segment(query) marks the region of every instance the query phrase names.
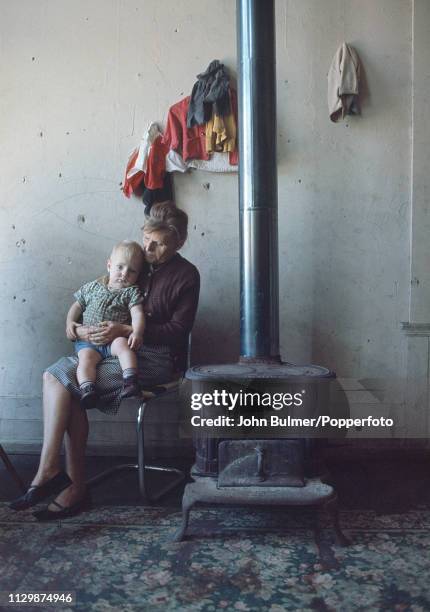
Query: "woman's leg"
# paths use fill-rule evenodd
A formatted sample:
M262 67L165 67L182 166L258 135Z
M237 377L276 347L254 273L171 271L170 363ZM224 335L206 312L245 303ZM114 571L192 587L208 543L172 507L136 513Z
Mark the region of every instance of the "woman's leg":
M71 411L66 433L65 440L66 471L73 482L71 486L64 490L54 500L64 507L68 507L78 502L83 497L86 488L85 483L85 454L89 428L87 414L78 401L73 399L71 405ZM53 511L59 508L52 505L48 508Z
M60 454L63 438L69 422L72 409L72 398L69 392L56 378L49 373L45 372L43 376L43 416L44 420L43 443L39 467L35 477L32 482L33 486L42 484L60 471Z
M72 505L81 498L85 489L84 463L85 459L85 452L88 435L88 421L86 411L82 409L79 403L55 377L45 371L43 379L44 438L39 468L32 484L41 484L60 471L60 454L63 437L65 441L66 461L67 472L73 483L56 498L58 502L64 506ZM53 505L50 509L54 510L58 509Z
M73 408L66 433L65 440L66 464L67 473L75 484L84 489L85 484L85 456L89 427L87 413L80 405L78 401L74 399L73 404Z

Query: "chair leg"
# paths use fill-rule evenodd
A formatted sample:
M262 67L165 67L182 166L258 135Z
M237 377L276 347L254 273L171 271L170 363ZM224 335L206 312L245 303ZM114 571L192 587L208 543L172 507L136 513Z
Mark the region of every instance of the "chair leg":
M138 474L139 488L141 499L144 504L154 503L185 480L186 476L181 470L174 468L164 467L146 464L145 452L144 429L144 419L146 406L147 402L143 402L139 405L137 417L137 464L121 464L108 469L88 480L87 484L90 488L96 485L112 476L124 471L137 470ZM158 472L171 473L174 477L167 483L154 492L149 492L147 484L147 472Z
M6 452L0 444L0 456L4 463L6 468L23 494L26 492L26 488L24 484L11 462Z
M147 485L145 469L145 458L144 439L143 422L146 404L146 402L142 402L139 406L137 418L137 441L138 463L138 476L140 496L143 503L150 503L151 500L147 490Z
M90 488L97 485L108 478L124 471L138 470L138 464L121 464L107 469L93 477L87 480L86 485Z
M145 457L144 424L144 420L146 405L144 401L139 407L137 421L138 458L139 488L143 503L152 503L157 501L185 480L185 474L180 470L175 468L147 465ZM175 476L166 484L153 493L149 493L146 478L147 472L169 473Z
M91 488L106 480L115 475L125 471L139 471L139 465L136 463L126 463L124 464L120 464L107 469L93 477L87 480L86 485Z

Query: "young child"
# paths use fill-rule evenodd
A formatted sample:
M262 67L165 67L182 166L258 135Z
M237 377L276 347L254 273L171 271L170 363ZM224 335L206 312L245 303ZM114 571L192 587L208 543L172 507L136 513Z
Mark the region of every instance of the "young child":
M142 303L143 298L136 283L144 262L144 253L139 244L132 241L124 241L115 245L107 262L108 275L82 286L74 295L76 300L69 309L66 322L66 333L68 338L75 341L75 350L78 356L77 380L81 391L81 404L87 409L95 406L97 399L95 383L97 362L110 356L118 356L123 373L123 388L121 394L122 398L131 397L139 393L137 374L137 358L135 352L142 344L145 322ZM82 323L87 326L96 326L105 321L114 321L127 324L132 324L133 330L128 339L124 337L116 338L110 345L96 345L77 339L76 328L82 315Z

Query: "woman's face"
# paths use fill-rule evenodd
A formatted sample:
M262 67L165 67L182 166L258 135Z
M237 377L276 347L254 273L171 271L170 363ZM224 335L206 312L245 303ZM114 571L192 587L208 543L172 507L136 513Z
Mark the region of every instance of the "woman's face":
M168 232L158 231L143 231L143 247L146 260L148 263L156 265L164 263L170 259L177 252L178 245L177 241L173 235Z

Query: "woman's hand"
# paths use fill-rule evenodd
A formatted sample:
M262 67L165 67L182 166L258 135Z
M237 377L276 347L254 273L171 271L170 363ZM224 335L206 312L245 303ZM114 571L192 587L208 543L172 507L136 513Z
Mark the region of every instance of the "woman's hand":
M89 333L91 328L89 326L80 324L75 328L75 333L77 341L78 340L89 341Z
M96 345L102 345L109 344L118 337L128 337L132 331L132 326L116 322L108 321L104 321L97 326L90 329L88 336L90 342Z

